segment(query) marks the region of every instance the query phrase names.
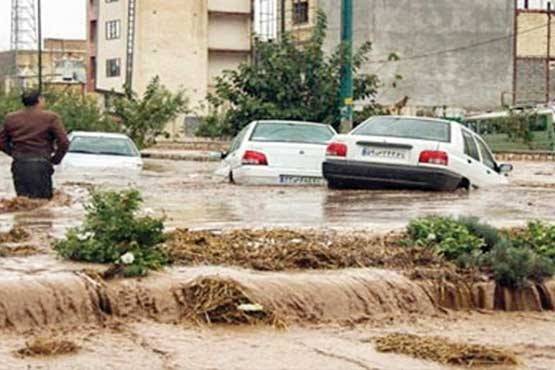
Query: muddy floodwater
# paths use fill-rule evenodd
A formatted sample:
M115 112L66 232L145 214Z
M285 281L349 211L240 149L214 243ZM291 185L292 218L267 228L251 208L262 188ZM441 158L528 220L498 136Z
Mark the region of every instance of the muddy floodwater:
M55 202L31 211L0 214L0 229L5 231L16 224L30 230L39 243L39 254L0 258L0 329L0 365L0 369L233 369L310 369L461 369L403 355L379 353L373 344L378 337L391 333L407 333L440 337L464 343L506 347L522 361L522 365L485 367L489 369L555 369L555 316L552 312L500 312L481 310L467 312L439 309L432 304L429 292L422 291L406 278L393 271L361 269L324 272L286 272L264 273L241 269L221 270L217 267L200 267L211 275L228 275L244 282L245 286L268 294L271 299L263 304L284 302L283 310L304 319L283 331L269 326L250 327L197 326L178 320L184 301L179 295L184 281L199 271L189 267L174 267L146 278L115 281L108 288L78 270L91 266L60 261L48 247L49 240L82 221L89 189L96 187L108 189L136 188L142 192L146 210L165 217L168 228L214 229L268 227L353 229L376 232L402 228L414 217L432 214L477 216L497 226L521 225L532 218L555 222L555 164L547 162L517 162L508 186L457 193L435 193L410 191L332 191L322 187L242 187L229 184L213 174L219 163L160 160L145 160L145 170L140 173L57 171L55 178L56 188L72 198L70 202ZM79 348L76 353L52 357L22 357L17 353L38 335L71 341ZM0 160L0 198L14 197L9 160L3 156ZM383 319L376 319L375 312L383 314Z
M231 185L214 175L219 163L155 160L146 160L144 171L139 174L128 174L116 172L68 172L58 171L55 178L57 188L73 196L76 202L72 207L51 207L31 212L0 216L0 222L5 228L14 223L50 229L58 235L66 227L78 223L82 215L82 207L78 204L86 198L87 188L94 185L110 188L122 188L131 186L141 190L145 199L145 206L157 213L166 215L168 227L210 228L287 226L300 227L369 228L377 231L403 227L411 218L431 214L454 215L476 215L498 226L520 224L531 219L555 220L555 163L545 162L530 163L524 162L515 162L515 170L510 176L511 184L507 186L476 190L469 193L435 193L411 191L331 191L323 187L247 187ZM9 162L4 156L0 161L0 197L14 196L10 175Z

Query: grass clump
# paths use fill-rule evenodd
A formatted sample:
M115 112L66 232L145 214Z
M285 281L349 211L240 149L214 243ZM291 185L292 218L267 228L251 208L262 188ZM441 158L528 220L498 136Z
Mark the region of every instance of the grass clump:
M71 229L67 232L65 239L58 241L54 248L63 257L71 260L96 263L108 263L122 265L123 276L145 276L149 270L157 270L167 263L167 258L158 246L165 241L163 220L147 216L142 217L138 215L142 199L138 191L134 190L118 191L93 191L91 201L85 206L86 212L86 217L82 226Z
M500 285L510 287L522 287L530 281L539 282L555 274L555 227L538 221L529 223L527 228L515 233L509 233L501 231L485 223L481 223L479 219L474 217L465 217L457 219L450 217L432 216L413 220L408 227L409 244L414 244L431 248L438 254L455 263L461 268L477 268L490 273Z
M36 337L26 343L25 347L17 351L18 355L26 357L43 356L53 356L77 353L80 348L78 345L71 341L67 340L60 340L44 337Z
M472 366L511 365L517 365L518 361L514 354L498 348L486 346L452 342L440 337L427 337L408 334L395 333L377 339L376 344L376 349L381 352L405 354L417 358L434 361L447 365L454 365L472 367Z

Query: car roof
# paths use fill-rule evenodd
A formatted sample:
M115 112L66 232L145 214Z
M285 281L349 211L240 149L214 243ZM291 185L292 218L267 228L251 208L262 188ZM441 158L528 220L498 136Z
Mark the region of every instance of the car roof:
M322 123L306 121L283 120L257 120L256 123L278 123L295 124L304 125L309 124L314 125L318 125L322 126L331 127L330 125Z
M96 132L74 131L70 133L73 136L94 137L114 138L125 139L130 139L127 135L119 133L97 132Z

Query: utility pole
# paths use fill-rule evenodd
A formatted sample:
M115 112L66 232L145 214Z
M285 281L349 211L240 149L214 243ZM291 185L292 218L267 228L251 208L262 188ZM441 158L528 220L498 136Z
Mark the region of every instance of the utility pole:
M38 88L39 92L42 92L43 80L42 82L43 76L42 61L42 19L41 4L41 0L37 0L37 27L38 41L37 39L38 45Z
M353 129L353 84L352 61L353 37L353 0L342 0L341 13L341 37L343 52L341 72L341 100L342 104L341 111L341 132L347 132Z

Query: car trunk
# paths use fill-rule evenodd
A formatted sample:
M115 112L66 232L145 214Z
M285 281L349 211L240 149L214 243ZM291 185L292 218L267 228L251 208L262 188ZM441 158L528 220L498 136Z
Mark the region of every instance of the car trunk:
M437 141L420 140L401 138L374 136L361 136L354 135L350 136L346 136L344 141L348 141L348 151L346 159L350 160L405 165L418 165L421 152L427 150L438 150L440 145Z
M320 170L325 157L326 148L326 144L291 143L271 142L253 143L252 149L264 153L268 161L268 166L274 168L279 168L301 170Z

